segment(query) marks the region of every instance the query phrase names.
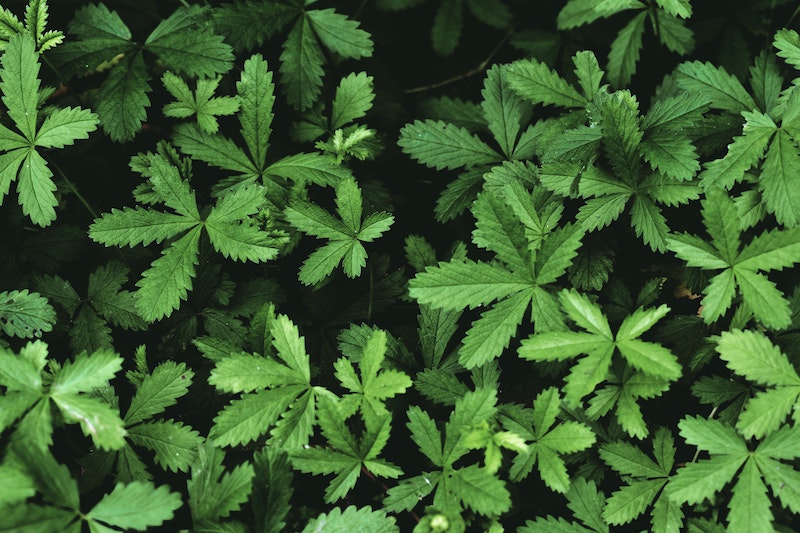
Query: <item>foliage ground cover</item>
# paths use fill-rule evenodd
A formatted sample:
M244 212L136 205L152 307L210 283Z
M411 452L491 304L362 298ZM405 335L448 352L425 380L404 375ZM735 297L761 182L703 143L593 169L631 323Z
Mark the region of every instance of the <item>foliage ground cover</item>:
M27 1L0 6L0 532L186 531L243 533L370 532L787 532L800 530L800 63L799 6L787 0L696 2L689 0L224 0Z

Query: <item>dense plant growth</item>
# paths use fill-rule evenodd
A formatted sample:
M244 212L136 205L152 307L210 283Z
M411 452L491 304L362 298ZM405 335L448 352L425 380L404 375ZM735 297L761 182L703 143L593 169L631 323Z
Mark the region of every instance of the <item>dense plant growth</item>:
M695 2L688 0L391 0L328 2L320 0L136 1L7 1L0 12L0 531L389 532L797 531L800 523L800 36L796 30L800 7L786 0Z

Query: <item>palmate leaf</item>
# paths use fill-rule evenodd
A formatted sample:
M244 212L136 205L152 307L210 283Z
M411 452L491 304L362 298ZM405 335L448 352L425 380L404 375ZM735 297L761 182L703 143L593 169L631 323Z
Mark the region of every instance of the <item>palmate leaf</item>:
M653 531L676 533L683 527L683 516L680 507L670 502L662 490L667 483L674 463L676 449L671 433L665 428L658 428L654 436L652 445L655 461L638 448L628 443L619 441L602 445L600 452L601 458L619 474L633 477L622 488L611 495L603 512L604 519L610 524L619 525L628 523L643 513L648 507L652 506L651 512Z
M37 129L39 98L39 60L32 37L26 33L10 36L2 57L2 70L0 74L0 90L8 114L22 135L13 132L4 127L0 131L0 150L8 152L3 154L0 175L0 204L9 190L11 182L17 179L18 199L24 214L29 216L34 223L43 227L48 225L56 218L55 207L59 204L54 194L56 186L52 179L53 175L44 159L35 148L60 148L72 144L79 139L86 139L89 133L97 128L98 118L94 113L78 108L55 109Z
M165 87L176 100L165 105L162 110L165 116L176 118L187 118L196 114L197 123L201 130L211 134L216 133L219 127L216 117L234 114L239 108L239 103L235 98L227 96L216 97L214 94L221 78L203 78L197 80L196 90L192 91L183 79L168 70L162 77L161 80Z
M351 278L358 277L366 264L367 254L361 242L370 242L378 238L392 226L395 217L385 212L373 213L362 220L362 193L354 179L348 176L342 179L336 186L336 210L339 218L335 217L320 207L307 201L293 201L284 211L286 220L297 229L315 236L328 239L328 243L314 251L304 262L299 273L299 280L306 285L313 285L325 280L341 262L345 274Z
M798 261L796 254L800 249L800 233L798 229L768 231L757 236L746 246L739 251L739 234L741 230L736 221L737 211L733 201L724 191L716 188L707 191L703 206L704 224L712 237L713 247L691 235L671 235L668 239L668 247L690 264L709 270L724 269L714 276L703 291L703 318L708 323L714 322L731 306L738 287L745 305L752 310L757 320L770 327L781 328L790 324L791 318L787 301L773 283L760 272L785 268Z
M628 365L653 377L674 382L681 374L681 367L673 353L658 344L633 339L648 330L668 312L669 308L662 306L656 309L639 309L625 319L616 334L612 337L607 320L598 305L576 291L564 289L559 294L562 308L585 332L552 331L534 334L523 340L518 350L519 357L540 361L561 360L582 354L586 354L573 368L567 378L566 399L567 403L575 403L590 392L605 379L610 367L613 354L618 351Z
M17 355L0 348L0 358L3 362L0 372L0 381L8 390L17 394L6 394L4 402L4 412L0 420L0 429L5 429L20 419L17 429L18 437L45 450L52 442L53 421L50 414L52 405L56 406L67 423L78 423L85 434L91 438L95 446L107 450L121 448L124 444L125 430L118 411L110 407L92 395L95 389L105 387L121 367L122 358L109 350L102 350L91 354L81 353L73 360L69 360L48 377L46 386L42 374L48 358L48 349L45 343L38 341L26 344Z
M187 488L189 496L189 505L194 522L209 521L216 521L239 509L247 500L252 490L252 483L255 473L252 465L246 462L226 471L223 465L225 454L219 449L207 442L204 446L199 447L197 456L192 466L192 476L187 482Z
M728 523L731 530L755 527L757 531L770 529L773 518L770 499L766 495L768 488L775 494L781 493L786 483L783 479L798 479L798 472L789 465L779 461L794 459L799 452L789 444L798 438L797 427L784 426L770 434L751 451L743 438L736 434L733 428L716 420L706 420L694 417L686 417L679 424L681 434L687 442L711 453L710 459L693 462L679 469L669 482L666 489L668 496L676 503L695 503L713 497L729 483L733 482L733 495L728 503ZM782 505L794 511L798 508L797 490L789 490L779 498ZM783 469L787 471L786 477L772 475Z
M575 421L556 422L561 409L561 397L557 389L550 387L538 394L533 402L533 410L526 408L502 410L499 419L503 427L529 442L528 451L515 457L509 473L513 481L518 481L528 476L535 464L541 478L548 487L563 494L569 490L570 482L565 461L559 456L580 451L589 447L595 442L595 436L588 426Z
M735 330L723 332L717 343L716 349L729 368L737 374L749 380L770 388L757 394L746 403L744 412L740 416L736 427L747 437L762 438L776 430L789 413L796 411L796 404L800 395L800 377L786 355L761 332Z
M126 208L105 213L91 225L89 232L91 239L107 245L136 245L173 239L137 282L136 305L140 316L149 322L168 316L185 300L191 287L198 259L201 235L204 230L214 248L224 256L237 260L264 261L277 256L277 247L283 239L251 225L250 219L265 201L262 190L255 186L241 187L218 200L205 219L201 218L194 192L190 190L188 182L182 179L178 169L164 156L159 154L148 158L149 166L142 172L149 177L156 199L176 212L164 212L149 208Z
M221 390L234 393L245 392L239 399L235 399L218 414L209 436L217 445L229 445L251 442L272 428L270 443L290 451L307 444L313 429L312 425L315 415L315 401L324 389L311 386L309 360L304 341L295 325L284 315L273 316L274 310L268 308L258 316L257 326L268 332L269 344L262 349L276 350L277 357L243 354L226 357L218 362L208 382Z
M363 416L364 432L357 438L345 424L347 414L343 412L341 402L332 395L322 395L320 399L318 422L322 431L328 442L327 448L304 446L288 453L295 469L314 474L337 474L329 484L325 493L325 501L332 502L345 497L356 483L362 468L374 475L382 477L395 478L402 474L402 470L391 463L378 457L388 441L391 427L391 414L387 411L365 410Z

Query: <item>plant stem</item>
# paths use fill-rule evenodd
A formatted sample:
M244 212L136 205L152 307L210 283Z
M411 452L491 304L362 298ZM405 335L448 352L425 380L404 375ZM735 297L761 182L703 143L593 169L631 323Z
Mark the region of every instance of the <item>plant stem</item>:
M55 162L51 160L50 164L58 173L65 182L69 188L71 190L92 216L94 218L98 218L98 215L88 202L62 170Z
M506 33L496 46L492 50L488 56L477 66L463 73L432 84L406 89L404 93L408 94L417 93L435 89L445 86L484 72L487 66L493 58L513 33L513 26Z

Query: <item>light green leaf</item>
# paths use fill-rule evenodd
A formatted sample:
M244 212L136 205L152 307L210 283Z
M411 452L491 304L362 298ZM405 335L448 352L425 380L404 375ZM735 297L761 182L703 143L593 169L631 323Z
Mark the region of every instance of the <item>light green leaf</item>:
M73 144L75 140L88 138L88 134L96 129L98 118L94 113L80 108L67 107L57 109L47 116L37 131L35 138L36 145L47 148L61 148Z
M154 415L163 412L166 408L175 404L179 398L186 394L195 374L183 363L176 363L172 361L165 361L157 366L151 373L144 377L137 389L124 418L125 423L129 426L150 418Z
M448 309L462 309L466 307L472 308L484 305L530 287L530 283L517 275L497 266L487 263L467 260L463 261L441 263L437 266L426 268L425 272L419 273L409 282L410 296L420 303Z
M373 78L364 72L352 73L341 79L336 91L332 104L330 123L330 129L335 130L357 119L363 117L372 106L375 95L373 89Z
M301 111L310 107L319 96L321 90L322 82L324 57L307 16L301 16L293 26L282 46L283 50L280 56L281 65L280 70L282 84L285 88L289 104L296 109Z
M55 311L46 298L36 292L30 292L26 289L21 291L0 291L0 329L5 335L26 338L34 337L39 332L46 332L51 331L56 321Z
M680 64L677 69L677 81L680 87L692 94L701 95L711 100L710 107L736 113L755 110L757 106L750 95L735 76L727 73L723 67L718 67L707 62L693 61Z
M530 106L509 89L507 67L494 66L487 71L482 92L483 100L481 105L488 124L489 129L506 157L511 158L516 146L520 130L526 118L530 113Z
M181 300L186 300L188 291L191 287L198 258L201 227L196 226L188 232L163 250L161 256L151 263L151 267L144 271L141 279L136 284L139 289L136 293L136 301L137 309L144 320L152 322L171 315L173 311L179 307Z
M400 530L396 524L394 518L387 516L383 510L373 511L369 506L360 508L349 506L343 511L338 507L327 513L323 513L309 522L301 533L347 533L353 531L368 531L372 533L399 533Z
M122 367L123 359L117 354L110 350L101 350L90 355L80 354L72 361L67 361L56 375L50 388L51 394L60 396L92 391L96 388L100 388L106 385Z
M667 493L670 499L677 503L687 503L692 504L699 503L712 496L723 488L735 475L747 458L743 455L716 455L707 460L688 464L681 468L677 472L670 480L666 488Z
M66 420L79 423L85 435L91 437L95 446L102 449L109 450L122 448L125 444L125 438L126 432L118 411L99 400L85 395L62 394L58 395L53 394L51 398L58 407Z
M199 448L197 457L192 467L192 478L186 482L189 495L189 505L194 521L216 521L229 515L240 508L242 504L246 502L252 490L252 481L255 475L252 465L245 462L226 472L223 466L224 453L219 449L207 443Z
M636 68L642 43L642 38L644 31L644 26L647 16L647 12L641 12L628 22L619 32L611 44L608 63L608 78L613 86L620 88L628 85Z
M97 104L94 109L104 130L114 142L123 142L131 140L142 127L142 123L146 118L146 108L151 104L147 94L151 89L148 83L148 76L143 58L141 53L135 53L124 58L110 72L107 78L101 85L96 96Z
M767 209L770 213L774 213L779 223L787 227L794 227L800 225L800 155L795 144L785 130L781 129L777 133L769 146L759 179L759 189Z
M143 531L152 526L158 526L173 517L173 512L181 506L181 499L178 493L171 492L167 486L154 487L151 483L134 482L127 485L117 484L112 492L104 496L87 514L87 518L121 528Z
M348 18L332 9L332 8L306 11L306 15L315 33L324 46L343 57L356 59L372 56L373 44L369 33L359 28L359 22Z
M154 452L154 460L160 466L173 472L187 472L195 457L197 448L203 444L204 439L197 431L188 426L170 419L161 421L143 423L132 427L128 427L128 439L135 445L144 447Z
M516 61L507 67L507 79L512 89L524 99L534 104L552 105L570 108L583 108L588 101L553 70L545 64L534 59Z
M743 129L743 135L734 138L734 142L729 145L728 153L722 158L707 163L704 171L700 173L701 186L706 190L719 186L729 189L736 183L742 180L746 171L754 165L762 158L773 135L777 130L777 126L770 117L754 111L753 113L742 112L746 119Z
M796 68L800 69L800 37L796 31L792 29L782 28L776 32L772 45L778 49L777 55L782 58L788 63Z
M532 295L530 291L522 291L494 304L491 309L482 313L480 318L474 321L467 333L459 350L459 361L465 368L469 369L480 366L500 355L507 347L523 318L525 312L529 306Z
M559 294L559 299L564 310L571 319L578 325L589 332L608 340L612 340L613 338L608 321L597 304L593 302L585 295L575 290L563 289Z
M497 162L503 158L476 136L469 133L466 129L439 121L428 120L422 121L417 120L412 124L407 124L401 129L398 144L405 153L426 166L440 170L447 168L452 170L464 167L468 168L473 166Z

